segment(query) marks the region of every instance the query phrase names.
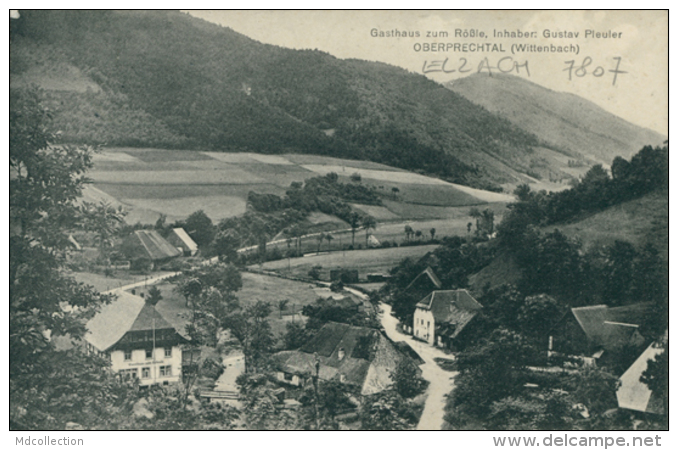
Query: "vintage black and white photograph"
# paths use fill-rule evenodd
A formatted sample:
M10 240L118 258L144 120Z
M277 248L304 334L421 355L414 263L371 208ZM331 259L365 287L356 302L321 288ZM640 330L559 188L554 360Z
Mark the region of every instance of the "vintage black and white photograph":
M668 426L668 10L605 11L413 10L403 11L143 10L9 10L9 429L17 445L65 445L41 430L68 431L68 439L82 439L82 430L506 430L549 431L634 430L657 445ZM627 433L615 445L637 445Z

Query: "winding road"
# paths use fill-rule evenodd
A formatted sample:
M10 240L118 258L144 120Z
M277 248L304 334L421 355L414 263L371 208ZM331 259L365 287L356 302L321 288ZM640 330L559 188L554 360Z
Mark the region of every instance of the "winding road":
M397 329L398 320L391 315L391 305L380 303L380 320L388 337L394 341L404 341L418 353L425 363L421 365L422 375L430 384L427 390L428 395L421 418L417 426L417 430L442 430L445 401L445 396L453 390L455 372L447 372L440 368L433 359L437 357L452 359L451 355L447 355L440 350L420 341L414 340L411 336L402 334Z
M447 372L440 368L433 359L437 357L452 359L451 355L446 354L440 350L420 341L415 340L409 335L402 334L397 330L398 320L391 315L391 306L380 302L380 321L388 337L395 342L405 341L424 360L424 364L420 365L422 372L422 377L430 383L427 389L428 394L420 420L417 426L417 430L441 430L443 424L445 397L454 387L454 380L455 372ZM152 285L164 279L180 273L181 272L168 273L106 292L111 293L136 287ZM367 295L357 290L347 287L344 289L361 298L368 299ZM202 263L202 265L214 264L218 258L213 258Z

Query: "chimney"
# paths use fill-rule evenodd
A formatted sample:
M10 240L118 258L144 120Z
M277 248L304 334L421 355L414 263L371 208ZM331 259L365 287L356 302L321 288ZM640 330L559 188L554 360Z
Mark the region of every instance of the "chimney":
M338 355L338 360L341 361L344 359L345 355L345 351L343 347L340 347L338 351L337 357Z

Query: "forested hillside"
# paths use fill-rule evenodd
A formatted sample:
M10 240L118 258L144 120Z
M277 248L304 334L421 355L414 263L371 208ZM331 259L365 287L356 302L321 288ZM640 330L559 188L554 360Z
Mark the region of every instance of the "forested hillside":
M65 140L79 143L269 153L311 153L377 161L440 176L448 180L485 188L497 188L500 183L522 181L520 174L528 172L534 147L546 145L540 139L425 77L386 64L340 59L316 50L291 50L259 43L235 32L178 12L68 11L21 11L21 18L11 22L11 86L24 87L34 83L43 88L55 122Z

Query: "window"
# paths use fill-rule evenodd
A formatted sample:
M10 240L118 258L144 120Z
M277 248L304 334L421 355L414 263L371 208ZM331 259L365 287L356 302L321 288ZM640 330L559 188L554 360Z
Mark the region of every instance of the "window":
M292 381L293 379L293 374L288 373L284 373L284 379L287 381Z
M151 359L153 357L152 350L153 349L147 349L146 352L146 359Z
M119 373L122 379L125 380L132 380L137 378L138 376L138 371L135 367L134 369L128 369L120 370Z
M430 321L428 321L427 324L427 328L430 328Z
M165 365L167 366L160 366L159 371L160 369L160 377L170 377L172 374L171 366L169 365Z
M150 369L149 367L146 367L142 368L142 378L150 378Z
M132 351L130 350L126 350L128 351L124 351L124 360L127 361L131 360L132 358Z
M172 355L172 349L171 347L168 347L164 348L164 356L167 357L171 357Z

